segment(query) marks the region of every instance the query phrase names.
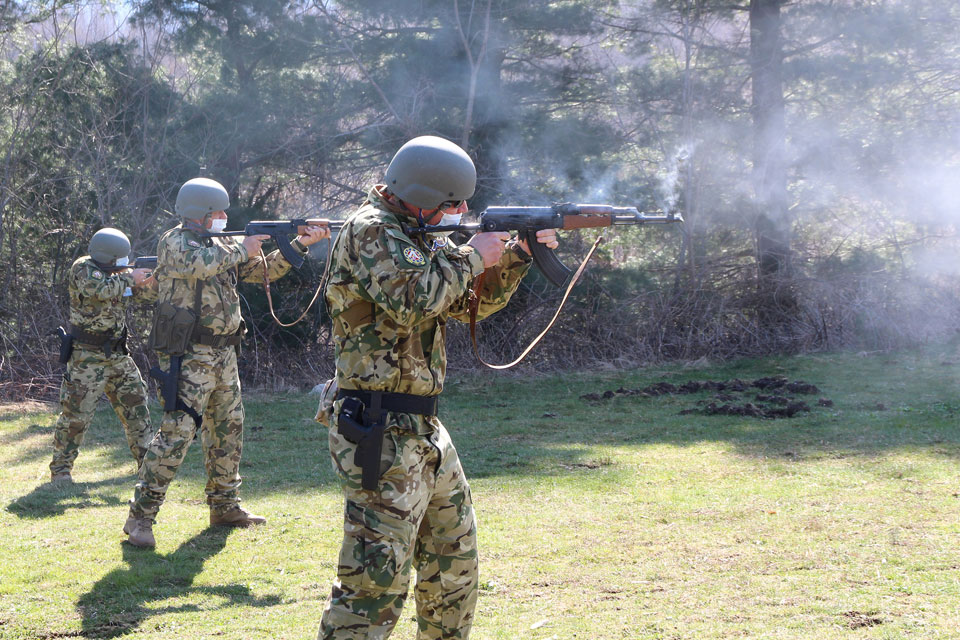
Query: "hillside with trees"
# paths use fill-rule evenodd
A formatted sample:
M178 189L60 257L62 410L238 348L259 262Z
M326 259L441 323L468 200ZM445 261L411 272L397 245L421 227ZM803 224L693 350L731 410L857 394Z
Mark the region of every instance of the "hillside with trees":
M136 255L154 254L158 235L177 222L170 212L182 182L201 174L220 180L231 192L231 229L250 219L349 216L402 142L421 134L443 135L467 148L480 172L474 212L488 205L601 202L684 214L684 227L611 231L557 325L524 366L553 369L850 348L876 350L944 338L960 325L956 224L960 215L960 5L930 0L621 0L313 0L145 0L125 2L13 1L0 4L0 395L37 398L56 391L59 373L51 332L67 318L64 273L100 226L116 226L130 235ZM244 314L251 328L244 350L243 376L250 385L311 386L332 372L328 328L322 307L290 330L272 323L261 287L246 285ZM504 362L545 326L562 293L535 274L505 311L478 327L485 357ZM277 284L273 293L282 319L294 319L310 299L324 269L322 244L306 270ZM452 366L475 367L465 327L450 332ZM596 234L563 234L561 253L567 263L582 258ZM130 323L143 337L150 310L139 310Z

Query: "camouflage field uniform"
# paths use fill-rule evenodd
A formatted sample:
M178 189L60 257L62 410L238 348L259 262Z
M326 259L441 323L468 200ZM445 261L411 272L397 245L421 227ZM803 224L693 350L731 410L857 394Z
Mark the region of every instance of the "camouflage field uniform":
M105 393L124 427L129 448L138 465L153 434L146 402L146 388L136 365L127 352L122 340L125 333L125 311L130 297L123 294L129 286L139 301L152 301L156 294L148 288L133 288L134 282L130 272L110 273L100 269L90 256L83 256L74 262L69 272L70 324L88 332L113 335L118 338L106 348L76 340L64 375L60 392L61 413L54 429L54 455L50 467L52 475L70 473L100 396Z
M336 579L319 629L319 639L386 639L398 619L407 594L411 568L417 569L415 596L420 639L468 638L477 596L478 569L475 521L470 492L456 451L444 426L436 417L388 412L380 467L382 474L377 492L361 488L361 469L353 463L356 446L338 434L335 418L328 436L333 466L340 479L345 499L344 535ZM411 238L403 233L400 220L412 221L381 198L382 187L374 187L362 208L347 221L336 241L326 296L333 323L337 376L340 388L434 396L442 391L446 365L445 346L446 323L450 317L468 322L469 286L484 269L481 256L470 246L457 247L438 236ZM528 268L529 261L508 248L499 264L489 270L480 296L479 319L505 306ZM336 401L335 416L343 401Z
M159 303L169 302L180 308L193 309L197 282L202 279L200 330L211 336L233 336L240 332L241 320L237 281L262 282L262 259L258 256L250 257L242 243L230 237L205 239L181 225L166 232L158 243L158 265L154 273L159 283ZM237 349L232 346L217 347L193 343L183 357L178 397L203 417L200 433L208 479L205 491L211 510L221 514L239 504L238 490L241 482L239 468L242 446L243 409L237 362ZM165 412L158 434L149 445L141 467L130 512L131 517L154 520L169 487L197 430L194 420L184 411ZM289 271L290 265L277 250L266 256L270 280L281 277ZM160 354L159 366L169 371L169 357Z

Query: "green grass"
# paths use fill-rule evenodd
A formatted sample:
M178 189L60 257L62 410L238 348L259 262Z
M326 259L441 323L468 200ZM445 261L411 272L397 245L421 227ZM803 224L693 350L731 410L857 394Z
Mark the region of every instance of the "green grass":
M481 550L481 590L473 639L958 638L960 630L960 358L945 347L893 354L842 354L741 361L722 366L675 366L605 373L575 373L531 379L517 375L481 374L451 380L440 408L471 480L478 515ZM242 494L247 507L270 518L266 527L237 531L207 529L199 442L194 444L159 516L156 552L127 547L121 529L135 478L120 428L109 407L102 406L81 451L73 487L55 488L45 483L55 406L6 407L0 415L0 638L124 637L137 638L314 638L332 578L341 535L341 501L327 455L326 430L312 422L314 396L248 394ZM589 403L579 395L664 381L751 378L778 374L814 383L836 404L791 419L771 420L678 414L708 396L629 397ZM412 597L393 638L414 639Z

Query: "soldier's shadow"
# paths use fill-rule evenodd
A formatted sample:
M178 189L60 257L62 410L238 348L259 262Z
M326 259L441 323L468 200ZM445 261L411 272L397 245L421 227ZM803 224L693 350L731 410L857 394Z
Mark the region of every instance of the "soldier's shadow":
M123 635L135 630L150 617L167 613L206 610L208 605L187 604L153 607L149 606L151 602L161 602L194 594L203 594L205 603L212 599L225 599L226 603L219 606L273 606L281 603L278 596L255 597L246 585L232 584L212 586L193 586L193 582L203 569L204 563L222 550L233 529L228 527L208 527L183 544L171 554L161 555L152 550L136 548L126 543L121 544L126 567L115 569L101 578L89 591L78 599L76 607L82 618L82 636L88 638L111 638Z
M118 498L110 488L122 485L132 488L136 481L135 477L117 477L95 482L60 483L56 484L48 482L37 486L29 493L14 500L6 506L7 511L25 519L35 519L52 517L61 515L70 509L80 509L92 507L120 507L126 505L126 501Z

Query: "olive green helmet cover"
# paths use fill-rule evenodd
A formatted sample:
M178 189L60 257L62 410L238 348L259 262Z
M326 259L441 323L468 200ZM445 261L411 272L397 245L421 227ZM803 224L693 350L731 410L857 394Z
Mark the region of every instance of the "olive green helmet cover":
M131 247L128 237L120 230L113 228L102 228L91 237L88 247L88 253L93 260L104 265L111 264L117 259L129 255Z
M464 150L452 142L436 136L422 136L410 140L397 151L386 170L385 182L389 191L405 202L423 209L432 209L449 200L466 200L474 194L476 183L476 170L473 162Z
M189 219L202 219L210 213L225 210L230 206L228 191L218 182L207 178L194 178L183 184L178 193L175 206L175 210L178 216Z

